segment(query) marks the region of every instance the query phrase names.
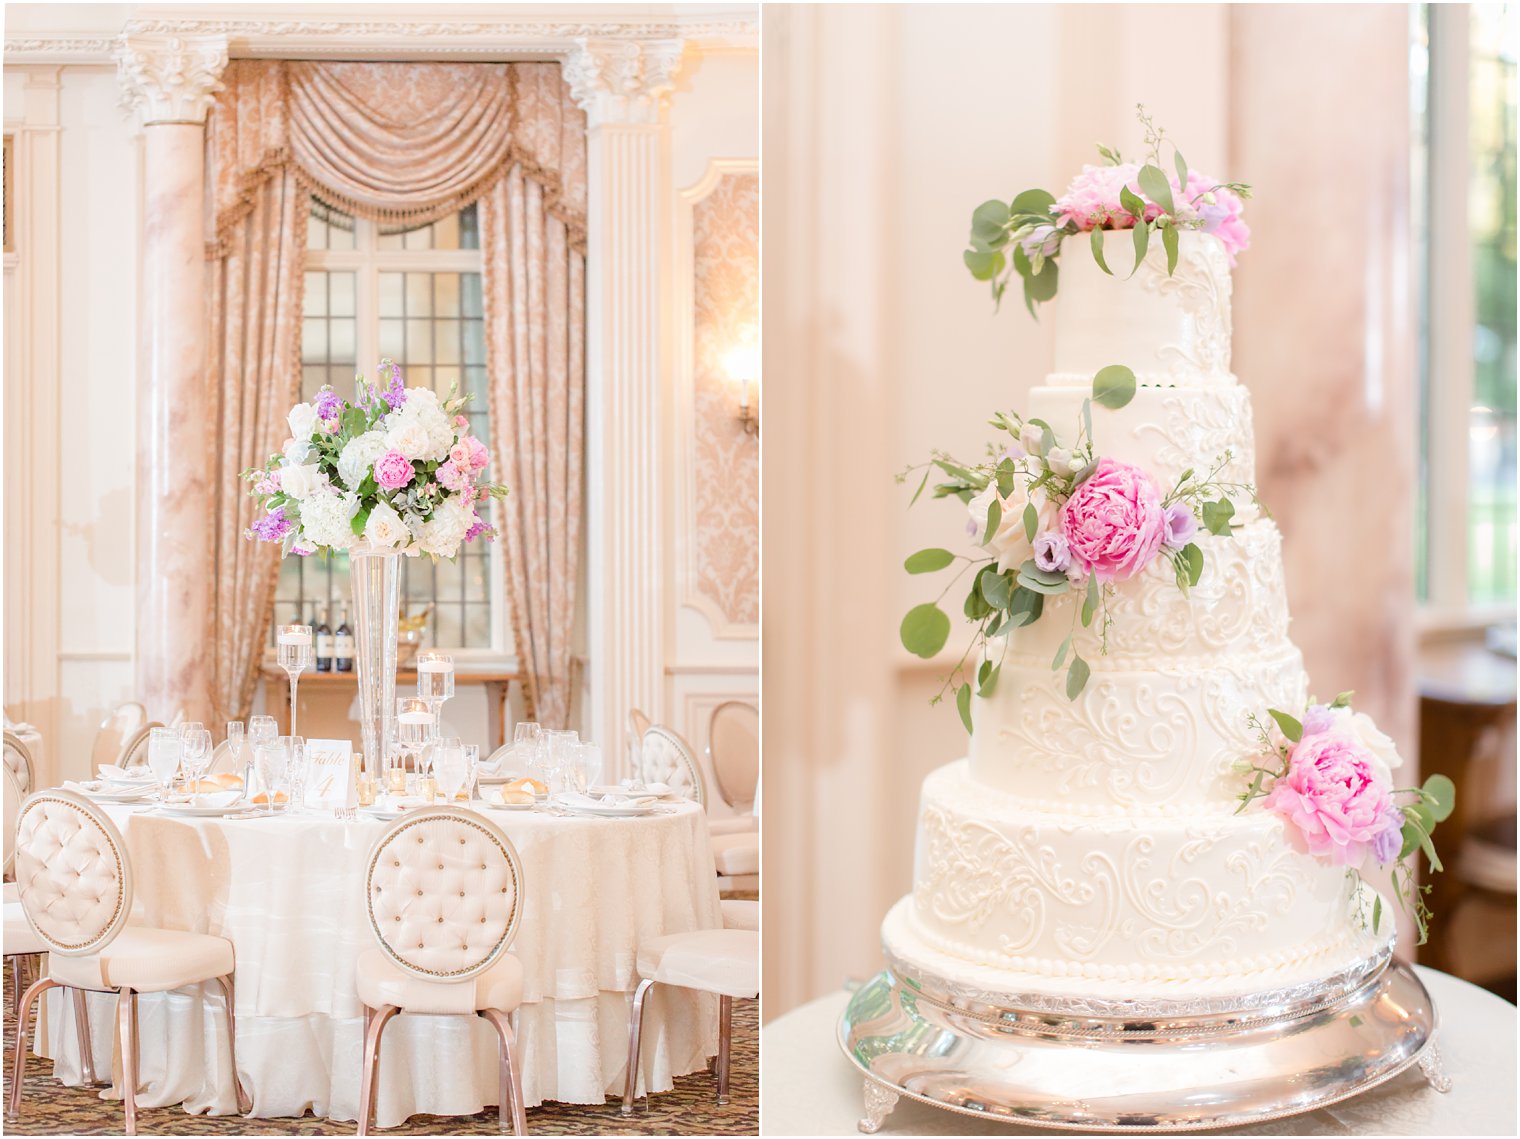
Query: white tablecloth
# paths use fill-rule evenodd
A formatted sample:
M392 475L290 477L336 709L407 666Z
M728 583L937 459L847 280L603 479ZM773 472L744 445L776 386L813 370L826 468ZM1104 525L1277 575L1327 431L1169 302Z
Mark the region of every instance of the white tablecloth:
M375 943L365 916L362 882L366 855L386 824L369 818L347 824L315 816L228 821L183 819L112 808L126 838L136 879L132 922L218 934L235 943L239 1066L259 1117L323 1114L343 1121L357 1118L363 1014L354 983L354 959ZM691 803L666 813L638 819L570 818L532 812L488 812L520 850L527 885L524 912L512 951L524 965L524 1004L517 1018L527 1105L549 1100L600 1104L609 1090L621 1094L637 946L651 937L722 925L705 815ZM496 1038L476 1017L402 1017L390 1023L383 1039L378 1125L391 1127L413 1113L472 1114L496 1102ZM225 1068L225 1017L215 984L183 992L140 996L142 1105L186 1104L188 1111L228 1114L236 1110ZM716 999L677 990L657 990L652 1021L646 1019L644 1072L655 1091L669 1089L675 1076L699 1070L716 1050ZM46 1025L61 1080L80 1082L70 1003L53 991ZM113 1054L115 997L104 994L89 998L97 1069Z
M1231 1132L1249 1135L1516 1135L1516 1008L1501 998L1444 973L1417 968L1439 1012L1438 1043L1453 1090L1443 1095L1433 1090L1415 1068L1356 1098L1313 1112ZM838 992L790 1011L762 1028L762 1114L766 1135L858 1135L857 1124L862 1115L862 1077L836 1044L836 1030L849 996ZM880 1135L1051 1135L1057 1132L980 1120L902 1098L885 1120Z

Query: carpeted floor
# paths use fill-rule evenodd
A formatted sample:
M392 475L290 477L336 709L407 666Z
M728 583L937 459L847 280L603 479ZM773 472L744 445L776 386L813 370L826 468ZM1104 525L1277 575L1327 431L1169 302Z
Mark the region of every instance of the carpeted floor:
M641 1100L635 1116L624 1119L615 1101L599 1106L548 1103L527 1112L528 1132L541 1135L649 1135L712 1134L753 1135L758 1133L758 1033L756 1001L735 1002L730 1104L717 1107L712 1077L704 1073L681 1077L673 1091ZM120 1101L101 1101L96 1090L62 1086L51 1078L52 1062L29 1054L21 1117L3 1128L10 1134L122 1134L123 1116ZM252 1119L187 1115L180 1107L139 1109L139 1134L230 1135L353 1135L354 1123L338 1123L309 1116L299 1119ZM472 1117L414 1116L403 1125L383 1132L387 1135L444 1134L455 1135L498 1134L496 1108ZM7 964L4 985L5 1097L9 1102L15 1026L11 1010L11 970Z

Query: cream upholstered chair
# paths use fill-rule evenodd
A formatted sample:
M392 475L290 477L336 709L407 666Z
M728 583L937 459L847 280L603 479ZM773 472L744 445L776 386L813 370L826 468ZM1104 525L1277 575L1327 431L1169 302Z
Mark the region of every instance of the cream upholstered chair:
M239 752L234 750L229 740L224 740L213 747L211 758L205 774L242 774L238 768L240 756Z
M729 929L751 930L758 931L760 918L760 902L752 900L722 899L721 904L724 928Z
M365 881L367 914L378 945L358 957L357 989L365 1010L366 1025L358 1134L369 1134L378 1096L379 1046L385 1025L398 1013L481 1015L495 1028L499 1039L499 1126L505 1132L509 1110L515 1133L526 1134L526 1120L515 1036L509 1015L522 1003L523 979L521 964L508 950L520 922L524 895L521 862L513 844L498 827L476 813L452 807L433 807L412 812L389 827L371 850Z
M633 1000L627 1074L621 1110L624 1115L632 1113L639 1073L644 1004L653 985L663 984L717 994L720 999L719 1047L716 1066L718 1104L728 1103L733 1000L758 998L759 980L759 934L754 930L715 929L662 936L640 944L635 965L641 980Z
M33 1006L44 991L57 987L117 994L126 1134L136 1134L136 1087L138 1079L137 993L169 991L215 979L226 997L229 1057L239 1111L246 1113L252 1108L237 1075L233 989L234 951L230 941L208 934L126 925L132 906L133 877L122 836L108 816L85 798L65 791L44 791L30 797L22 806L16 841L15 867L26 921L49 952L49 973L27 988L17 1020L17 1040L25 1040ZM8 1117L15 1120L21 1104L26 1048L16 1048Z
M124 702L116 706L97 729L91 756L91 773L100 766L118 763L128 742L136 736L149 721L144 706L137 702Z
M628 715L628 721L626 731L626 740L628 755L629 769L637 779L642 769L641 750L643 736L653 724L650 718L638 708L630 708Z
M641 743L637 775L644 783L663 783L685 798L693 800L706 809L707 795L705 781L692 749L678 733L666 727L653 725L644 732Z
M34 760L27 745L13 732L6 730L3 734L4 762L6 767L16 778L23 794L36 789L37 781Z
M124 769L147 765L148 748L152 730L165 726L157 721L149 721L124 745L116 763Z
M748 813L752 810L759 773L759 712L753 705L740 701L725 701L717 706L710 717L708 752L717 789L724 802L739 811Z

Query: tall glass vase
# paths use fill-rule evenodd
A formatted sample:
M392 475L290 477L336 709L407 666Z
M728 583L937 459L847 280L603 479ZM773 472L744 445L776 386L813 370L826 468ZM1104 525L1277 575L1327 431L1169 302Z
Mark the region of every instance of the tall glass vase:
M399 552L356 547L350 550L350 573L354 611L356 670L361 712L362 748L366 773L379 779L383 770L385 741L389 738L394 714L401 568Z

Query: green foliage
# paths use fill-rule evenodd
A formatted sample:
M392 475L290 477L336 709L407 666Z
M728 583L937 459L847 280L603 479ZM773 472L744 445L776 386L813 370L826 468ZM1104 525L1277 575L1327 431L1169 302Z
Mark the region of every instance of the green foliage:
M1137 179L1143 193L1153 202L1160 206L1169 215L1176 212L1170 183L1163 171L1154 165L1146 164L1140 170Z
M1099 587L1095 576L1089 574L1086 592L1080 614L1080 620L1083 627L1090 627L1099 603Z
M1132 276L1144 261L1148 248L1150 232L1148 226L1138 223L1132 231L1135 254L1135 263L1130 275Z
M1452 780L1447 776L1440 774L1433 774L1426 781L1420 792L1423 801L1428 807L1435 823L1445 821L1454 810L1456 789Z
M1080 655L1074 654L1071 664L1067 672L1066 694L1069 700L1074 700L1085 687L1090 675L1090 667Z
M1093 256L1100 269L1106 274L1112 276L1112 271L1108 266L1104 257L1104 230L1096 228L1090 231L1090 245Z
M1032 503L1026 503L1022 518L1022 522L1027 540L1032 542L1036 536L1038 523L1038 512Z
M1161 228L1162 239L1167 262L1167 272L1169 276L1173 275L1177 266L1179 242L1178 232L1175 226L1168 225Z
M1269 714L1277 724L1285 738L1291 742L1298 742L1302 737L1302 724L1298 719L1287 713L1276 709L1268 709Z
M926 603L914 607L905 615L900 628L900 638L905 648L913 654L925 659L932 658L943 648L948 639L950 631L950 619L935 603Z
M980 576L979 581L982 595L991 609L1009 610L1013 584L1009 574L993 572Z
M970 709L970 703L972 692L970 684L963 684L957 691L956 700L957 708L964 726L969 734L974 732Z
M1039 619L1043 611L1043 597L1041 593L1020 587L1012 591L1008 607L1010 627L1015 628L1030 624Z
M927 548L914 553L905 560L904 567L909 574L920 574L934 572L952 565L956 557L948 550L940 548Z
M1099 370L1093 379L1092 388L1092 401L1110 409L1120 409L1130 403L1136 393L1137 383L1135 374L1129 367L1122 365L1109 365Z
M1228 498L1222 497L1217 500L1204 502L1201 507L1201 521L1206 530L1218 536L1229 537L1232 533L1231 521L1236 511Z
M1002 251L986 251L968 250L963 253L964 262L974 278L980 281L991 281L1000 275L1006 267L1006 259Z
M982 539L984 545L990 542L992 538L997 532L1001 522L1001 503L995 499L988 504L987 524Z

